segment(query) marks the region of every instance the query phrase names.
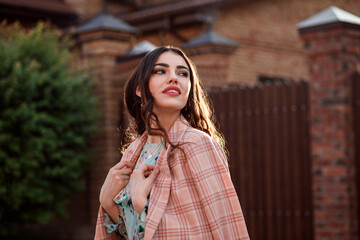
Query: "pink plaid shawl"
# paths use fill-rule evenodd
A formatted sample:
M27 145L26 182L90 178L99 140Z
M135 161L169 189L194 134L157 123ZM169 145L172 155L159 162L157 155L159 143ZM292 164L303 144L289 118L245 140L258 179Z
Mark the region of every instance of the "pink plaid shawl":
M207 134L191 127L181 115L174 123L169 132L169 138L174 143L185 143L180 147L184 150L170 148L163 148L156 165L160 168L160 173L154 184L150 195L149 206L145 235L145 239L197 239L249 239L244 219L238 198L229 174L226 156L220 146ZM147 138L146 133L134 141L125 151L121 161L136 161ZM120 239L114 233L108 234L102 225L104 221L104 210L100 207L96 228L95 239Z

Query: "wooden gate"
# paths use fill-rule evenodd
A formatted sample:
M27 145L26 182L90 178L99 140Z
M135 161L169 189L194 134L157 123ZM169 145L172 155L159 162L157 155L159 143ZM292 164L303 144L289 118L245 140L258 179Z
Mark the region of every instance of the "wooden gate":
M216 116L226 139L230 157L230 169L233 181L240 200L251 239L298 240L313 239L312 212L311 165L309 149L308 102L308 87L306 81L294 82L249 87L238 85L232 85L225 87L208 89L208 94L212 100Z

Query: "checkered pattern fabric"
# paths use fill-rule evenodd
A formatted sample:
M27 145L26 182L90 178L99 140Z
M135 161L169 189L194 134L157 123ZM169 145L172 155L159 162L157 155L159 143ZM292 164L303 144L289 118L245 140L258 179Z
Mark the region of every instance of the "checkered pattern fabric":
M174 143L181 143L182 152L179 148L174 149L169 146L163 149L157 162L157 167L160 168L160 173L154 184L150 194L149 207L145 235L145 239L164 239L169 240L190 239L223 239L227 240L236 239L249 239L243 215L237 195L230 177L226 156L218 143L205 133L191 127L181 115L174 123L169 132L169 138ZM121 161L137 161L142 147L146 141L147 137L146 133L131 144L125 152ZM95 239L120 239L116 234L108 234L102 225L104 220L102 207L100 207L96 230Z

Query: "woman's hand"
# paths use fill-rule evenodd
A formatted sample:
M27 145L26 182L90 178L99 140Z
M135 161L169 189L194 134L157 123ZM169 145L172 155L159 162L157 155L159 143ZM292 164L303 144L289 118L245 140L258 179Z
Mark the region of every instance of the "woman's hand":
M129 181L131 173L132 173L133 163L125 161L121 162L120 162L110 169L107 175L104 183L101 189L99 199L102 206L108 214L113 215L109 212L109 209L116 209L112 207L115 203L113 202L113 198L126 186Z
M144 165L139 168L135 170L134 171L131 176L129 185L129 189L132 201L134 208L137 213L141 213L147 202L147 198L150 193L152 187L155 180L159 174L160 170L159 168L154 169L156 168L154 166L150 165Z

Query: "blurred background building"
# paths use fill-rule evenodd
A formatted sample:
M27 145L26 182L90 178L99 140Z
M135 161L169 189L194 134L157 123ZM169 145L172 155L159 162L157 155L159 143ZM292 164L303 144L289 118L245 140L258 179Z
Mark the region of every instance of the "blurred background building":
M187 0L15 0L0 0L0 19L10 22L18 21L27 28L32 28L40 20L50 21L66 34L72 34L75 45L74 52L80 59L79 63L89 65L99 81L95 93L100 97L103 114L101 121L102 131L93 142L94 150L93 163L87 175L87 189L76 197L69 205L70 219L57 219L47 226L45 232L43 226L35 226L51 239L55 236L64 239L92 239L99 202L98 197L100 188L109 168L120 160L119 147L127 121L122 102L124 84L142 57L157 46L170 45L181 47L187 52L198 68L198 72L212 99L218 120L228 142L232 177L240 198L251 239L359 239L359 174L355 174L359 167L360 131L359 74L360 68L360 4L358 0Z

